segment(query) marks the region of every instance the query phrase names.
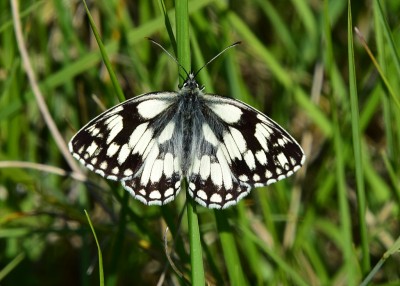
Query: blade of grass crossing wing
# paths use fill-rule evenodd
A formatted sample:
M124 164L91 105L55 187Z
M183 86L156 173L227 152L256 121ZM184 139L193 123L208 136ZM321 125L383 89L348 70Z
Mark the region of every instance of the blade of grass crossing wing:
M182 186L182 190L186 193L189 201L187 204L187 210L189 238L190 244L191 268L191 273L192 285L196 286L205 285L205 279L202 252L202 248L199 228L198 215L196 211L196 207L194 202L190 197L187 191L187 185L185 182ZM177 51L178 61L186 70L190 71L190 50L189 27L188 4L188 0L176 0L176 25ZM184 74L184 73L179 66L180 74ZM180 84L183 83L181 76L180 78Z

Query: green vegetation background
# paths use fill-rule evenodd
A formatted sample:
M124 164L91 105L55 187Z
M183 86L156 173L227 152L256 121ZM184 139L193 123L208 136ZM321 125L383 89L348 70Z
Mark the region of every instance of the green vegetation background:
M307 155L306 165L293 177L268 187L258 188L236 206L220 212L197 207L206 280L209 285L354 285L370 282L375 285L396 285L400 282L399 225L400 189L399 180L400 128L399 97L400 93L399 30L400 1L352 1L350 10L347 1L287 1L245 0L239 1L198 0L189 2L192 65L194 70L231 43L240 40L242 44L226 53L199 74L199 79L207 91L237 98L258 108L286 128L302 145ZM69 163L45 120L32 91L15 36L11 5L8 1L0 1L0 285L99 285L97 246L84 212L88 210L101 248L106 285L190 285L191 273L187 220L185 214L179 229L179 218L185 204L185 193L166 206L146 206L131 198L118 183L108 181L88 171L86 184L82 182L83 175ZM51 117L65 142L81 127L100 112L119 102L90 27L82 1L56 1L21 1L19 9L24 44ZM100 0L89 3L89 8L100 34L118 81L127 98L151 91L176 90L178 85L177 65L164 53L144 38L153 37L173 53L174 47L170 39L161 3L157 1L133 1ZM169 13L174 13L174 3L166 0L165 7ZM173 30L175 17L168 13ZM358 27L362 39L352 30ZM166 251L164 245L164 235L169 243Z

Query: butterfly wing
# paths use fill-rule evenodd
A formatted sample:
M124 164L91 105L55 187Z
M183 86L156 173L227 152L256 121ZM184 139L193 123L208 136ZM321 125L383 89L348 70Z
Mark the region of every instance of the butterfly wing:
M122 181L123 186L136 198L146 204L164 204L172 200L180 190L181 173L179 169L179 163L174 156L176 152L174 145L170 143L175 132L173 124L171 120L174 115L174 106L177 96L176 92L161 92L142 95L126 101L104 112L92 120L73 137L69 143L69 149L73 156L89 169L108 179Z
M206 122L203 125L202 137L199 144L198 156L193 161L188 177L190 193L197 202L204 206L212 208L225 208L236 203L250 192L251 188L270 184L290 176L301 167L305 159L304 152L297 142L279 125L266 116L250 106L237 100L211 95L203 95L205 104L202 111Z
M167 142L160 142L160 136L151 146L148 155L144 161L142 167L138 170L137 174L130 179L122 181L123 187L130 192L133 197L148 205L162 205L172 201L180 193L180 182L182 177L182 173L180 169L179 157L175 155L177 154L176 145Z

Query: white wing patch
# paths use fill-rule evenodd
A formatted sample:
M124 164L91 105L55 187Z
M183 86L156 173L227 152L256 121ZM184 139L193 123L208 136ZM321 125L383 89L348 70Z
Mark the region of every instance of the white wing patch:
M137 126L132 133L129 138L129 147L131 148L135 147L139 140L140 138L141 140L142 136L147 129L149 124L148 121Z
M210 175L211 169L210 156L208 155L203 155L200 161L200 175L203 180L206 180Z
M173 122L169 122L158 138L158 142L161 143L163 143L171 139L174 131L175 125L175 123Z
M250 170L254 170L256 168L255 159L253 154L251 150L246 150L248 151L245 151L244 155L244 159L246 163Z
M211 166L210 171L211 177L211 181L217 186L222 186L222 172L221 167L219 163L212 163Z
M98 146L94 140L89 147L88 147L86 151L89 156L92 156L95 152L97 150Z
M202 125L202 129L203 133L205 139L214 146L216 146L220 143L219 142L214 133L211 129L209 125L207 123L203 123Z
M137 105L137 110L140 115L143 119L151 119L155 117L161 113L167 108L171 105L171 102L161 101L157 99L151 99L142 102Z
M112 142L109 146L107 150L107 156L109 157L113 157L117 152L120 148L120 146L114 142Z
M218 116L225 122L229 124L237 123L241 118L242 114L243 113L241 109L236 106L222 103L211 103L209 106L214 113Z
M123 120L122 116L118 115L119 114L114 114L114 115L105 121L105 122L107 125L108 130L110 131L106 142L108 144L110 144L123 128L123 124L122 120Z

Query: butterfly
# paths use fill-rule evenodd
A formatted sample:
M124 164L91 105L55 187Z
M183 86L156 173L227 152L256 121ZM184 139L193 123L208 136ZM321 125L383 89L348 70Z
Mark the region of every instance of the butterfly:
M247 104L237 100L206 93L196 80L196 74L190 72L178 92L154 92L141 95L125 101L107 110L86 124L69 142L69 149L75 158L90 170L110 180L120 181L125 189L135 198L147 205L164 205L174 200L181 190L181 181L186 178L189 195L199 204L207 208L223 209L236 204L254 188L271 184L290 176L304 164L305 156L302 149L289 133L265 115Z

